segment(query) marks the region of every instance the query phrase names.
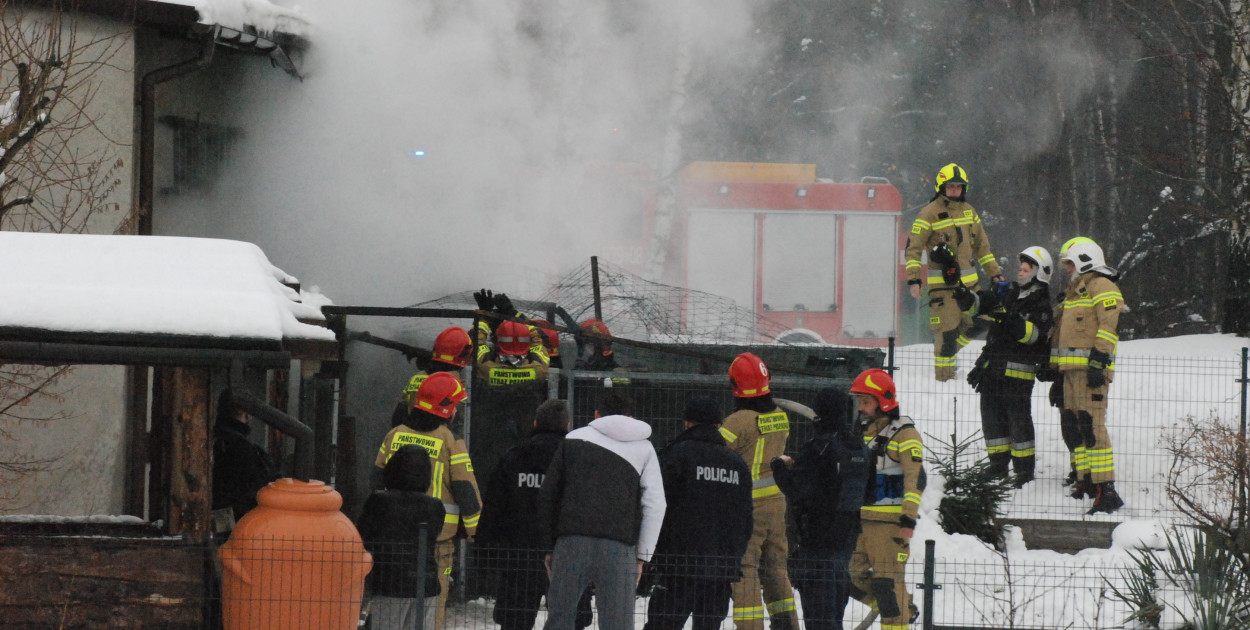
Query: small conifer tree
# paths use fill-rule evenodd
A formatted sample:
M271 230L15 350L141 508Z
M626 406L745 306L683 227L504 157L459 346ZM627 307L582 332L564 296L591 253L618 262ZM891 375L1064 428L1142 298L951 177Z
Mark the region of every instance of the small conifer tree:
M987 457L983 456L973 459L978 450L973 450L980 440L980 433L975 434L957 442L954 435L949 443L929 435L934 445L932 461L945 481L943 497L938 508L941 525L947 533L972 535L997 549L1002 549L1004 542L1003 527L994 520L1002 515L1002 504L1013 490L1010 478L997 475L992 471Z

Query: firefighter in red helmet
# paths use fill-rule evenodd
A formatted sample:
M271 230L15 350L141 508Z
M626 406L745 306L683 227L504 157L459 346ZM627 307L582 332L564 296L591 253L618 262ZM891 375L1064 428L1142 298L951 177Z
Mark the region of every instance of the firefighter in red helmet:
M550 328L535 326L542 337L544 349L549 359L549 366L552 368L562 368L562 360L560 357L560 341L558 331ZM550 322L544 319L535 319L532 324L541 324L547 326L551 326Z
M375 461L375 467L382 469L393 454L402 446L416 444L424 447L429 454L433 482L426 494L442 501L446 512L443 528L437 534L437 557L441 588L436 613L435 628L428 630L440 630L444 624L448 582L455 550L455 538L459 532L471 541L475 536L481 509L481 499L471 460L465 442L455 437L446 424L455 416L459 404L467 398L467 393L459 379L449 372L438 372L425 378L411 399L407 421L393 428L384 439Z
M612 347L611 332L603 321L592 318L584 321L579 325L579 331L578 340L579 350L575 365L579 369L606 371L617 369L618 365Z
M769 372L763 361L753 353L741 353L731 364L728 374L733 390L736 410L726 418L720 430L727 443L751 468L754 524L752 535L741 564L744 577L733 585L733 619L737 630L762 630L766 611L774 630L798 630L794 594L787 574L786 501L774 479L770 465L772 459L784 453L790 429L788 415L775 404L771 394Z
M401 405L397 410L393 420L392 426L400 424L407 417L407 410L415 401L415 396L420 386L429 375L441 372L447 372L455 374L468 365L472 355L472 344L469 335L463 328L453 326L445 329L436 337L427 366L413 375L403 391Z
M479 342L477 352L478 359L475 371L477 379L492 387L502 387L547 384L548 361L541 334L534 328L520 322L508 320L500 322L493 334L494 346L480 342L488 333L488 324L480 322Z
M862 530L851 559L852 596L880 612L882 630L905 630L918 614L905 584L905 570L925 480L921 435L910 418L900 415L897 393L893 379L886 371L874 368L862 372L854 381L850 391L856 398L863 428L863 438L871 453L876 473L875 494L867 498L860 514Z
M475 378L492 387L522 387L534 385L545 385L550 359L545 348L543 336L537 328L528 325L528 318L516 308L505 293L493 294L490 290L483 289L473 295L481 311L499 313L511 319L504 320L494 317L478 319Z

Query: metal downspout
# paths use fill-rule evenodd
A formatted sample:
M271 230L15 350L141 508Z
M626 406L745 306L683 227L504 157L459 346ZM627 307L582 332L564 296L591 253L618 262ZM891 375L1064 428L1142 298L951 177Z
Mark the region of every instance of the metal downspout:
M139 180L138 184L139 202L139 213L137 233L141 235L152 235L152 219L154 192L154 140L156 116L155 111L155 89L157 85L192 73L207 67L212 61L220 26L214 26L201 37L201 51L198 57L153 70L144 75L141 81L139 103L140 121Z
M204 68L211 62L215 48L215 43L220 27L214 26L201 38L201 53L197 58L153 70L144 75L140 83L138 103L140 114L139 171L138 191L139 203L136 233L140 235L152 235L152 223L154 179L155 87L159 84ZM151 394L148 388L148 368L129 367L127 371L127 379L130 385L132 407L128 411L130 442L127 449L132 460L147 461L148 455L146 402ZM144 472L140 466L127 471L128 496L132 497L127 508L127 513L142 517L143 511L140 488L144 487Z

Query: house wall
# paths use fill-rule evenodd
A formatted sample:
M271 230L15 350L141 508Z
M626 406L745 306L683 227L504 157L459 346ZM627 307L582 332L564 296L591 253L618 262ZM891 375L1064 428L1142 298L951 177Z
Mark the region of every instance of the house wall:
M124 368L111 366L76 367L46 389L51 398L38 398L0 414L0 462L31 462L32 472L0 471L0 515L33 513L71 516L101 514L120 514L125 456L123 439L125 389ZM81 15L77 20L67 20L62 40L76 49L76 57L64 56L69 64L91 65L91 81L76 93L92 95L64 103L50 113L54 119L66 120L74 106L83 105L91 122L66 136L67 155L80 156L79 169L98 161L89 216L73 215L86 220L58 228L51 222L41 222L17 213L3 228L47 231L54 229L77 231L80 224L89 233L115 233L127 219L133 204L134 150L134 43L128 26L106 19ZM73 191L54 187L41 193L36 207L45 215L67 207L81 213L81 201ZM31 9L26 24L47 17L40 9ZM22 366L8 365L1 369L27 370ZM16 390L9 386L0 395L6 397ZM6 37L16 37L6 28Z

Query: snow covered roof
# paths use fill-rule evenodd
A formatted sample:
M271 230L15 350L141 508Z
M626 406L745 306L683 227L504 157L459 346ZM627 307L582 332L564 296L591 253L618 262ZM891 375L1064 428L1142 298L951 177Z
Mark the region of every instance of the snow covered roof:
M301 344L334 344L334 333L315 323L325 322L319 306L330 302L318 294L296 292L297 281L270 263L257 245L239 241L178 237L54 234L0 232L0 268L7 270L0 278L0 340L17 341L96 343L137 346L282 350Z
M304 37L311 35L312 23L297 9L290 9L278 6L267 0L162 0L166 4L173 4L193 7L197 11L201 24L216 24L237 30L241 30L251 27L262 33L280 33Z

